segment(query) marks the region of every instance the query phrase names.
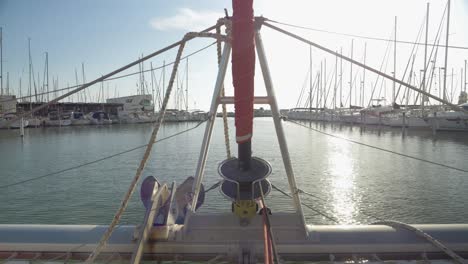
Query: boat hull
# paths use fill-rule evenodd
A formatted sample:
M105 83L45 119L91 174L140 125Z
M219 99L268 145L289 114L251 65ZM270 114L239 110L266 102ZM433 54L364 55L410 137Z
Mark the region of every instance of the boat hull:
M307 234L302 232L299 218L296 214L274 213L271 217L272 229L275 235L279 255L285 260L303 260L330 261L330 257L337 261L356 258L369 259L373 261L383 260L420 259L423 252L429 259L448 259L449 257L427 242L408 230L379 225L336 225L332 226L306 225ZM258 258L263 258L263 228L261 215L254 217L248 226L241 227L238 219L231 214L208 214L204 215L193 215L187 226L179 225L168 226L169 236L167 240L154 242L150 240L144 250L143 259L173 259L175 254L182 260L208 260L220 255L237 259L238 253L247 248ZM16 258L31 258L39 256L46 258L63 255L75 259L84 260L95 247L108 226L84 225L0 225L0 258L6 259L16 252ZM463 257L468 255L468 224L450 224L446 225L414 225L440 241ZM101 257L106 258L117 253L123 258L129 258L135 247L135 226L120 226L114 232L105 248ZM160 229L153 228L151 236Z

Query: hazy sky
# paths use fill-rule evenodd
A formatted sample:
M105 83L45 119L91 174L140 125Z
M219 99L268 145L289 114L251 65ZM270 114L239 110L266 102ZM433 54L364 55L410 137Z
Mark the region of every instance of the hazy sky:
M163 1L149 0L133 1L111 0L88 0L72 1L50 0L36 1L28 0L0 0L0 25L3 29L4 77L9 72L10 89L19 95L19 79L22 78L22 92L24 96L28 83L28 38L31 38L31 49L36 83L38 72L42 83L44 69L45 51L49 53L50 87L54 78L59 78L59 88L76 84L75 68L81 83L81 62L85 65L86 80L89 81L134 60L143 54L148 54L178 40L188 31L199 30L215 23L217 18L223 15L225 7L231 15L231 1ZM397 37L402 40L414 42L424 20L427 0L394 0L390 1L368 0L286 1L254 0L255 13L278 21L331 31L384 38L393 37L394 17L398 16ZM309 59L309 47L264 27L262 32L280 107L294 107L304 83L308 83ZM214 46L189 58L189 108L207 109L216 77L216 50ZM468 22L468 0L451 0L450 45L468 46L468 35L466 29ZM350 55L351 37L342 36L281 26L333 50L343 49L343 54ZM365 42L367 46L366 62L371 66L380 68L388 42L354 38L354 57L362 62ZM104 92L121 96L135 94L140 77L136 76L106 83ZM454 68L454 94L459 95L461 70L468 55L468 50L451 50L449 52L449 71ZM446 5L446 0L430 1L429 42L433 43ZM329 85L334 83L335 58L313 49L313 76L326 61ZM397 77L401 77L408 62L412 45L398 44L397 49ZM343 63L343 103L348 99L350 73L349 64ZM375 75L366 72L365 83L365 101L369 100L372 88L377 79ZM211 43L210 39L190 41L184 53L185 55ZM175 54L175 50L151 60L154 67L173 61ZM423 67L423 47L420 47L415 60L414 69L419 77L419 72ZM257 66L256 81L258 94L265 94L260 72ZM362 70L353 67L356 88L364 78ZM391 82L384 85L378 87L381 91L380 97L391 95ZM393 47L389 47L391 55L384 72L391 74L393 70ZM442 67L444 50L439 48L435 67ZM227 91L232 93L232 81L230 68L226 80ZM89 88L95 99L99 89L99 85ZM445 24L443 24L442 38L440 44L445 42ZM159 70L154 72L158 82L162 74ZM138 72L138 66L125 72ZM432 92L438 95L438 88L434 85ZM170 70L169 66L166 70L168 80ZM185 61L180 68L185 70ZM145 80L151 81L148 73ZM424 34L419 41L424 42ZM149 61L144 68L149 69Z

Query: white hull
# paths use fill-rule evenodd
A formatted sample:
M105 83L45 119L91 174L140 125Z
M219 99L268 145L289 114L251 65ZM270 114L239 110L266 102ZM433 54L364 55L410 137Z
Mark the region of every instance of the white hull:
M425 119L418 117L412 116L406 117L404 121L402 116L399 116L395 117L388 117L384 119L384 124L389 126L396 127L404 127L402 126L409 127L422 128L429 127L430 125Z
M436 117L429 117L429 123L434 126L435 130L457 131L468 131L468 117L462 118L458 118Z
M112 124L112 120L108 119L100 119L102 120L96 119L91 119L90 121L91 125L107 125Z
M90 125L91 123L91 121L87 119L72 119L71 121L71 125L75 126L84 125Z
M63 119L65 120L45 120L45 125L48 126L53 126L53 127L57 126L61 127L62 126L70 126L71 124L71 120L67 119Z
M21 128L21 120L17 120L10 124L10 128L14 129L18 129ZM23 119L23 128L28 127L29 123L29 121Z
M10 121L2 118L1 120L0 118L0 129L6 129L10 128L13 129L17 129L21 128L21 120L17 120L11 123ZM29 123L29 121L27 120L23 120L23 127L28 127Z
M41 120L38 118L30 118L29 120L28 118L29 126L30 127L40 127L42 124L42 120Z
M369 125L380 125L381 123L381 118L375 116L367 115L362 115L362 116L359 121L359 123Z

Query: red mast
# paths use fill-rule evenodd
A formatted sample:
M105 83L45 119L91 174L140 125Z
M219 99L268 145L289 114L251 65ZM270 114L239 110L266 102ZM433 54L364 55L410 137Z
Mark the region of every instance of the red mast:
M255 70L255 50L253 0L233 0L232 33L232 70L235 101L235 113L236 141L238 144L238 153L239 165L241 170L247 170L250 168L251 154L251 144L253 121L254 76Z

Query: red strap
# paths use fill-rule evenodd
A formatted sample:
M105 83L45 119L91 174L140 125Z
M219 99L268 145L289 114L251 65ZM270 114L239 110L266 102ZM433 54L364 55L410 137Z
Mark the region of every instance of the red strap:
M264 263L267 264L273 264L273 253L271 237L269 234L269 232L267 224L267 209L261 201L260 202L259 201L260 205L263 209L262 212L263 225L264 243Z
M235 103L235 115L236 137L237 143L243 143L249 141L252 135L253 117L254 80L255 64L255 51L254 28L253 0L233 0L232 35L232 68Z

